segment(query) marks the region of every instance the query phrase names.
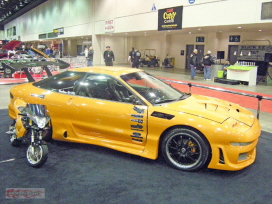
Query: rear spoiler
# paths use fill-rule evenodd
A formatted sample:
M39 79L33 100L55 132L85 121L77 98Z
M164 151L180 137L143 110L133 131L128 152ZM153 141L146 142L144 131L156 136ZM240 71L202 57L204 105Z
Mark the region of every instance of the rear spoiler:
M4 74L7 75L11 75L16 72L14 71L19 71L23 70L24 71L29 82L35 82L35 80L31 74L30 75L29 68L27 67L23 67L19 69L16 70L15 68L3 62L2 61L2 66L4 70ZM52 72L49 70L48 65L47 67L46 65L41 67L45 70L48 77L53 76Z

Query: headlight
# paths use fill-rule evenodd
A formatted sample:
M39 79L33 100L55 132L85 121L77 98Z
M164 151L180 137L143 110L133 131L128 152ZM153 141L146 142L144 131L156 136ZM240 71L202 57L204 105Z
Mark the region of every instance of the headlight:
M246 130L250 129L250 126L246 125L246 124L232 118L228 118L223 124L226 128L233 128L243 132L248 131Z
M233 146L247 146L253 143L251 142L231 142L230 144Z

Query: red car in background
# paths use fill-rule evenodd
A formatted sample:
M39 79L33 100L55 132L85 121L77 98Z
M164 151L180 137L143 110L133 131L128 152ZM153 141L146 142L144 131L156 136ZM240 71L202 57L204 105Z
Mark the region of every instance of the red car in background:
M6 44L1 48L0 53L0 59L3 58L7 58L8 56L8 52L9 50L13 50L17 47L23 42L20 41L14 40L12 41L11 41ZM10 53L10 57L14 55L13 53Z

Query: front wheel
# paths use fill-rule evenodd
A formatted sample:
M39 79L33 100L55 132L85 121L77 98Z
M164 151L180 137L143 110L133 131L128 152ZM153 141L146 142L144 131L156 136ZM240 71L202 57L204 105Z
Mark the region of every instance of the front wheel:
M162 154L166 162L171 166L177 169L185 171L195 171L200 169L207 163L210 156L210 148L208 143L206 139L201 135L195 131L190 129L182 128L177 128L171 130L166 134L162 140L161 147Z
M30 166L37 168L41 167L47 160L48 156L48 146L44 144L42 145L38 145L32 146L34 145L29 145L26 153L27 161Z

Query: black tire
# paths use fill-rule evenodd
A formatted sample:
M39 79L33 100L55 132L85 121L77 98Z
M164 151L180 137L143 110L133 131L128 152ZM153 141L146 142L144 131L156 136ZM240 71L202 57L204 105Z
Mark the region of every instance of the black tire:
M161 151L164 158L167 163L172 167L180 170L187 171L195 171L200 170L203 166L207 164L208 160L210 157L210 147L206 139L201 135L195 131L190 129L182 128L177 128L171 130L163 137L161 145Z
M34 146L34 154L32 154L32 147L30 144L28 147L26 154L27 161L30 166L37 168L41 167L47 161L48 155L48 149L47 145L43 144L44 145L38 145Z

